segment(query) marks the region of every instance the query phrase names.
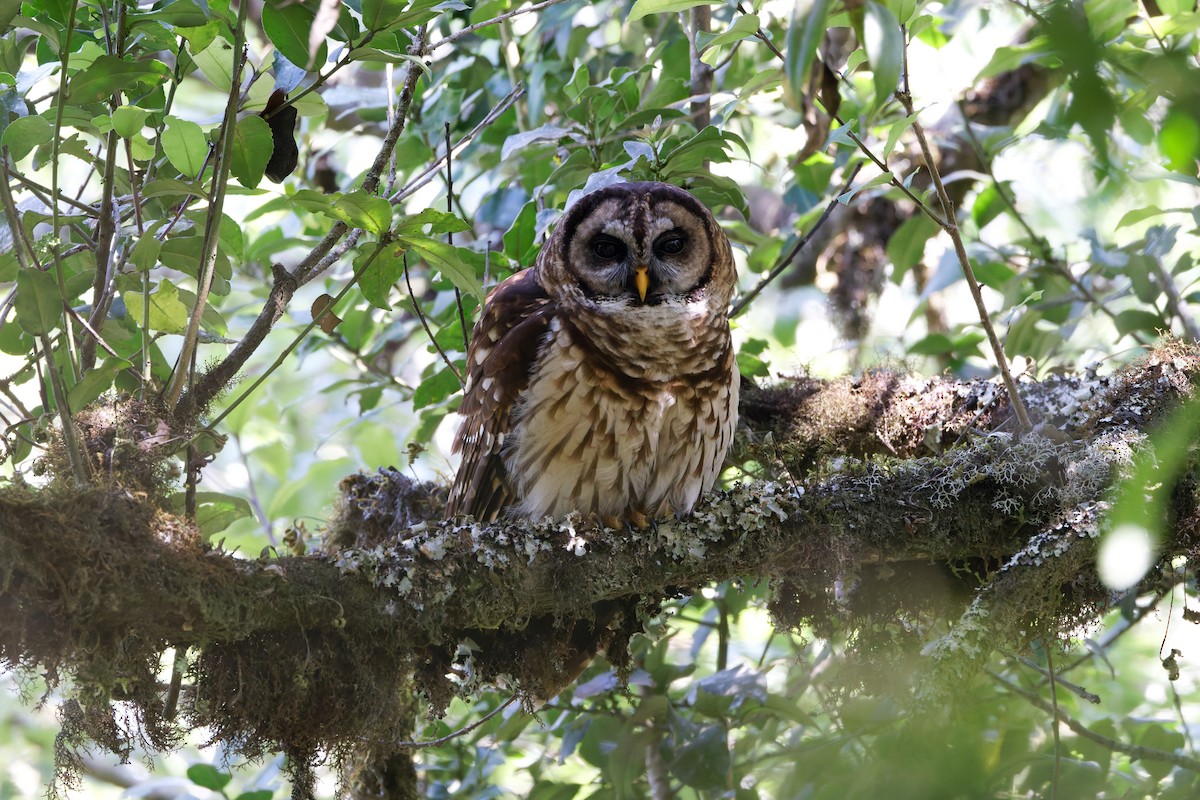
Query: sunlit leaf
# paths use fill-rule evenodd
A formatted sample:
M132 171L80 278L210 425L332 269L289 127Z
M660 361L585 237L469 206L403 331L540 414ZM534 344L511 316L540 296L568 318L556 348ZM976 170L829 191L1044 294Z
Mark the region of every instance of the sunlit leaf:
M687 10L696 6L717 4L718 0L636 0L627 17L627 22L633 22L652 14L671 14Z
M209 143L199 125L191 121L168 115L166 119L167 126L162 135L161 140L163 151L172 165L186 177L193 178L198 177L206 162L209 150Z
M389 229L392 219L391 206L386 199L373 195L361 190L356 190L341 196L330 205L327 213L353 227L360 228L374 234L381 234Z
M181 334L186 330L189 318L189 310L180 299L179 291L169 279L163 278L150 296L149 315L149 324L151 330L174 334ZM145 308L141 291L126 291L122 295L130 316L140 325Z

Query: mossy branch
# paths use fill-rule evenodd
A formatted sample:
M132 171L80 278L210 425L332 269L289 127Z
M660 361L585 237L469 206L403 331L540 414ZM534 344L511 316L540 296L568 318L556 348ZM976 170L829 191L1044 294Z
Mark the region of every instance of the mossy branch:
M931 654L931 673L954 678L977 668L989 651L1076 629L1109 607L1111 594L1095 579L1092 560L1110 488L1150 428L1191 392L1200 368L1200 351L1172 342L1112 379L1066 378L1022 387L1040 428L1021 438L1001 429L1012 424L998 385L875 375L826 383L803 381L748 393L741 456L757 461L761 475L707 498L693 514L642 532L604 530L578 518L538 524L440 519L441 495L389 471L349 478L323 554L250 560L211 547L183 520L158 508L149 493L94 487L4 488L0 500L0 662L75 677L79 732L111 745L114 730L109 703L119 699L139 710L142 737L165 748L177 730L164 718L160 665L168 649L191 654L190 682L179 700L185 726L204 726L252 754L272 747L298 754L404 741L416 694L438 711L453 697L502 678L530 697L562 684L568 660L598 618L615 633L608 652L617 663L642 614L667 599L724 579L770 580L777 624L828 626L854 619L860 600L833 593L833 584L871 586L859 599L878 603L883 578L913 562L972 563L983 586ZM1174 529L1168 532L1160 558L1195 552L1196 497L1185 488L1176 492ZM843 455L881 451L902 456L868 462ZM97 438L85 413L80 423L89 442ZM833 467L819 456L829 447L840 453Z

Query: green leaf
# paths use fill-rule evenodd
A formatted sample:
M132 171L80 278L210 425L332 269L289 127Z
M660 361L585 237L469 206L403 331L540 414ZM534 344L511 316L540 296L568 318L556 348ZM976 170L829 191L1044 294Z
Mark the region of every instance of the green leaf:
M130 139L141 132L151 112L145 109L134 106L124 105L114 110L111 115L113 129L123 138Z
M900 137L903 133L915 120L918 113L914 111L914 113L896 121L891 125L882 156L882 160L886 162L892 153Z
M1008 206L995 183L990 183L981 190L972 206L971 215L974 223L980 230L1005 211Z
M902 223L889 238L886 245L886 252L895 269L891 279L897 282L923 257L926 242L939 231L939 226L924 213L917 212Z
M848 205L850 201L855 195L864 190L870 188L880 185L890 183L895 176L889 171L877 175L865 183L857 187L851 189L838 196L838 201L844 205Z
M186 772L188 779L198 786L219 792L231 781L233 775L221 771L211 765L205 764L194 764L188 768Z
M233 800L272 800L274 793L272 790L257 790L240 793Z
M711 66L715 65L718 59L717 49L744 39L754 36L761 24L759 17L753 14L736 17L731 26L725 31L715 36L706 34L702 31L697 34L703 55L701 59Z
M627 17L627 22L633 22L651 14L674 13L703 5L716 5L719 0L636 0Z
M139 84L145 85L167 81L170 77L170 70L160 61L130 61L110 55L99 55L89 67L70 78L68 93L70 102L77 105L99 101L110 96L116 91L128 89Z
M359 289L365 298L375 307L385 310L392 309L388 299L391 291L404 273L404 248L388 246L384 248L365 271L361 272L358 282ZM370 253L366 252L355 259L355 271L359 270L364 259L369 257Z
M137 241L131 251L130 259L139 271L145 271L151 269L157 264L162 245L161 241L155 235L143 235Z
M179 292L169 279L163 278L150 296L149 323L151 330L174 334L181 334L185 332L189 318L189 310L180 299ZM143 318L145 308L141 291L124 291L122 295L131 318L140 325Z
M896 90L900 75L903 59L904 43L898 20L888 8L875 0L867 0L864 22L864 46L869 57L874 79L875 95L872 108L878 108L890 99Z
M725 729L721 724L713 724L704 727L696 734L687 738L686 742L676 749L675 756L670 766L671 773L687 786L700 790L718 790L724 787L732 762Z
M18 161L22 159L36 148L51 141L53 137L53 127L49 121L39 115L31 115L13 120L4 131L0 142L8 148L10 154L14 161Z
M1135 332L1143 332L1155 336L1158 330L1164 330L1169 328L1160 315L1152 312L1140 309L1127 309L1118 313L1114 321L1119 335L1123 336Z
M1189 213L1190 209L1179 208L1163 209L1153 205L1132 210L1125 214L1116 225L1117 229L1140 222L1155 216L1175 212Z
M159 197L185 197L189 195L199 196L204 193L202 185L195 183L190 183L175 179L164 179L160 178L149 182L142 189L141 193L144 198Z
M522 208L517 217L503 237L503 246L505 254L520 264L532 263L532 255L537 245L536 230L537 204L535 200L530 200Z
M231 43L223 38L218 37L200 52L193 54L192 58L198 68L207 80L221 92L228 92L232 85L233 63L234 54Z
M433 19L438 14L433 9L443 0L362 0L362 17L364 29L372 31L392 30L416 26Z
M424 378L414 392L412 398L413 407L419 409L441 402L455 394L462 388L456 375L448 367L444 367L428 378Z
M112 358L104 361L101 365L85 374L81 380L68 390L68 405L72 413L76 413L95 400L106 391L112 387L116 375L123 370L134 367L132 363L123 359Z
M434 209L426 209L416 214L403 218L397 224L395 228L396 233L420 233L424 225L429 225L429 235L465 232L471 230L471 226L455 214Z
M161 138L163 150L171 164L185 176L191 178L198 177L204 165L208 152L209 144L200 126L193 122L169 115L165 117L166 127Z
M802 0L794 6L786 37L786 48L784 72L784 97L790 108L797 111L801 108L804 89L807 85L812 61L826 29L825 23L829 7L829 0L814 0L806 5Z
M314 21L314 13L301 4L283 5L279 3L269 2L263 4L262 17L263 29L271 43L293 64L309 71L325 63L328 55L327 46L323 40L314 57L310 57L308 41L309 33Z
M196 521L200 526L202 534L207 538L226 529L235 521L252 515L251 507L246 499L217 492L196 492L197 508ZM230 777L218 772L227 784ZM183 497L181 492L178 496L181 505ZM193 783L201 784L192 777Z
M458 248L446 243L423 237L403 236L397 238L397 243L418 255L430 266L438 270L459 289L475 296L481 302L484 295L481 285L473 267L463 260Z
M907 25L912 19L916 12L918 4L916 0L887 0L887 6L893 12L900 23Z
M332 203L326 213L352 226L379 235L390 229L392 218L391 206L386 199L371 194L361 189L343 195Z
M19 13L21 5L21 0L0 0L0 30L7 29L15 16Z
M273 150L273 138L271 130L267 122L257 115L251 115L238 120L235 127L230 166L231 173L244 186L251 189L256 188L261 181Z
M25 331L34 335L47 334L59 324L62 316L63 302L57 281L52 274L35 269L22 269L17 276L17 292L14 303L17 323Z

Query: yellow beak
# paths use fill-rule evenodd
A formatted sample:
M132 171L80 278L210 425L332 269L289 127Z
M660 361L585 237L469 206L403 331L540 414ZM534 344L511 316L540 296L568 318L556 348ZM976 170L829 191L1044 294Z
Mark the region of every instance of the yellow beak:
M634 283L641 301L644 302L650 285L650 279L647 265L639 265L635 267Z

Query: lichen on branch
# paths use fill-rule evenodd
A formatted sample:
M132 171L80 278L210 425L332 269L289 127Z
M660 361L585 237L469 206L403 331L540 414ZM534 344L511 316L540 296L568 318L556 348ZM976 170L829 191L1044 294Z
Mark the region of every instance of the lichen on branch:
M406 738L416 697L438 714L452 698L500 681L531 697L561 684L570 658L600 619L607 629L609 658L620 666L641 619L665 601L722 580L770 581L773 613L779 626L846 631L865 653L883 652L870 637L879 620L933 612L953 625L928 651L929 675L958 680L998 646L1020 648L1032 637L1060 636L1096 619L1112 602L1091 566L1111 489L1153 426L1189 395L1200 370L1200 351L1170 342L1113 377L1081 376L1022 384L1037 429L1018 437L996 385L876 373L829 383L801 379L747 392L738 455L747 477L704 500L692 514L643 531L606 530L579 516L546 522L439 520L445 489L413 483L391 469L347 478L323 551L300 557L245 559L205 543L189 523L164 509L156 491L121 486L121 464L110 463L107 482L79 490L62 480L41 488L11 484L0 489L0 657L5 665L72 678L69 740L89 737L116 751L140 734L154 747L170 747L180 728L204 727L250 754L282 748L301 761L322 750L342 756L363 743L381 746ZM1180 481L1160 561L1196 552L1194 480ZM159 670L168 651L186 652L191 662L178 720L165 717ZM936 567L951 604L930 605L929 565L955 565L965 582ZM135 709L139 732L125 729L112 705Z

